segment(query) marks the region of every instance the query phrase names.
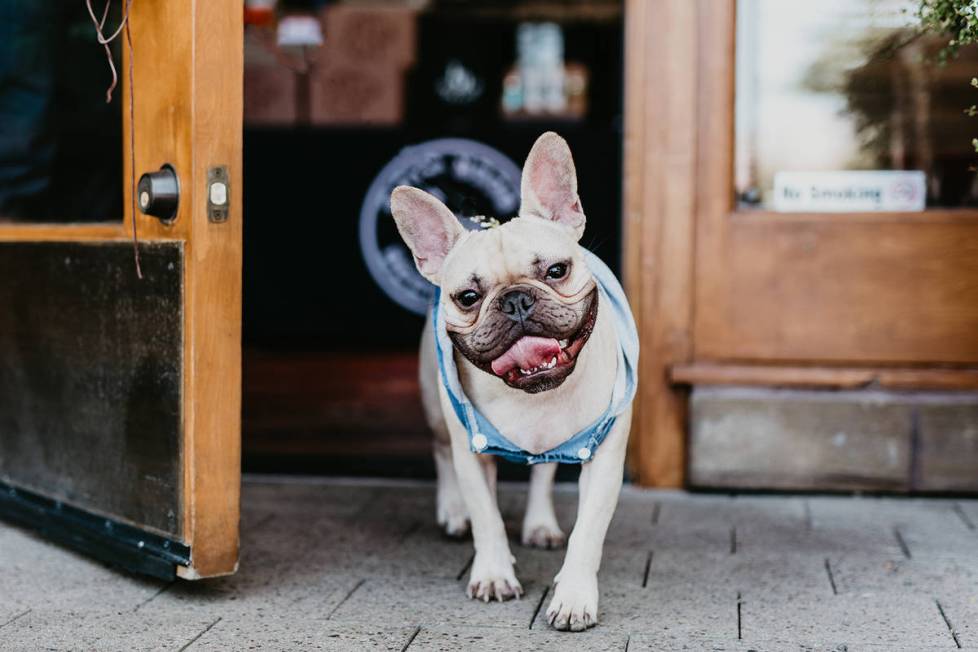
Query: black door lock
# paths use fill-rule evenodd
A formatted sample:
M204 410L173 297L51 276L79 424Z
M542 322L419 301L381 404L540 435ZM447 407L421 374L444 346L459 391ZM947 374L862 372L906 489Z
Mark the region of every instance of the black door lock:
M156 217L165 223L170 223L176 219L179 202L179 180L173 167L168 164L164 164L159 171L144 174L140 177L137 187L137 203L142 213Z

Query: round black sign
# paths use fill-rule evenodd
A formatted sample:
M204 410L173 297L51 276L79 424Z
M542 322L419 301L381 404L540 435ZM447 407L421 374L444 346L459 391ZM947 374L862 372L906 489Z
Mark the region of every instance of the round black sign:
M465 228L472 230L482 227L468 218L478 216L496 217L502 223L518 214L520 199L520 170L513 161L493 148L478 142L465 139L439 139L407 147L385 166L370 185L361 209L359 226L362 254L372 277L390 298L403 307L418 314L424 314L435 289L417 272L411 254L397 233L390 211L390 196L393 189L400 185L414 186L430 193L446 204L455 214Z

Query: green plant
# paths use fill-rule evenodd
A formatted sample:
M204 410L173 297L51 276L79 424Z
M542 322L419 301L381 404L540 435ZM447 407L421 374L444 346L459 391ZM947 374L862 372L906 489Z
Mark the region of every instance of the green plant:
M944 36L949 39L947 44L938 55L942 62L955 55L960 47L978 42L978 5L972 0L921 0L916 13L923 30Z
M938 59L943 63L956 55L962 46L978 43L978 0L921 0L916 12L922 31L934 33L948 38L948 43L938 52ZM973 104L964 112L971 117L978 115L978 105ZM978 152L978 138L973 138L971 142L976 152ZM978 78L972 78L971 85L978 89Z

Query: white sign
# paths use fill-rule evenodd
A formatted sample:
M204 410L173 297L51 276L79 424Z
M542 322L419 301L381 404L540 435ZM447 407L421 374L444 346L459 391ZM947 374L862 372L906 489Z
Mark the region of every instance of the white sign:
M831 171L827 172L779 172L775 174L774 187L774 210L784 212L864 212L887 211L921 211L925 209L926 191L925 174L921 171Z
M278 23L277 42L280 47L316 47L322 45L324 41L320 21L313 16L305 15L290 15L282 18Z

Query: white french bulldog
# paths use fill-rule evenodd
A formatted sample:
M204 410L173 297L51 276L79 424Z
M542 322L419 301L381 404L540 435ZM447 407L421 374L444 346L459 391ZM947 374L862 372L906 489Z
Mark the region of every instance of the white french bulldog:
M535 142L523 169L519 217L494 228L467 232L444 203L417 188L401 186L392 191L391 208L399 232L413 254L419 273L440 288L421 343L421 391L426 415L435 435L434 455L438 472L437 519L449 535L464 536L471 521L475 552L467 592L470 598L505 600L522 594L495 493L495 456L532 464L527 508L522 529L523 544L554 549L566 541L553 509L552 488L557 462L582 463L578 516L547 612L548 621L557 629L581 631L598 623L598 574L604 540L621 488L634 389L634 356L622 358L622 340L631 340L638 355L633 321L619 286L605 266L579 245L586 221L577 192L576 169L567 143L555 133L545 133ZM632 374L624 381L623 366Z

